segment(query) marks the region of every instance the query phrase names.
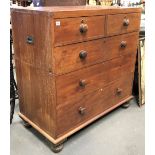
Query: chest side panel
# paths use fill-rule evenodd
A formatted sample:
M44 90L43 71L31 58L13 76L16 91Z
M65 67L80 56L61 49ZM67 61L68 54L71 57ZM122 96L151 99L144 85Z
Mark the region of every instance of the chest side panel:
M17 78L17 83L19 91L20 107L20 112L28 118L34 123L45 131L54 138L55 135L55 111L54 109L56 101L55 94L55 79L52 75L52 68L53 64L52 57L52 38L51 23L51 19L47 15L43 15L39 13L29 13L12 11L11 16L12 20L13 36L13 41L14 47L16 68Z
M52 35L51 37L52 32L51 28L52 22L51 18L48 15L37 12L32 13L28 12L24 12L20 11L21 12L12 11L12 17L13 36L13 40L15 51L15 59L17 59L26 63L42 69L47 70L52 69L53 62L52 59Z

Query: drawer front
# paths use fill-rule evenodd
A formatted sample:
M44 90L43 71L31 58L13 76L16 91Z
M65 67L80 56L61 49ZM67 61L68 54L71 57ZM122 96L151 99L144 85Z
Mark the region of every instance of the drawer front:
M100 39L81 43L63 46L64 47L56 47L54 50L54 56L55 60L56 74L61 74L69 72L80 69L84 67L88 66L104 61L109 60L113 58L118 57L121 55L123 55L131 53L136 52L137 46L138 37L138 33L129 33L131 34L127 34L114 37L110 37L105 39Z
M135 60L136 56L134 55L123 56L104 63L102 63L92 66L88 68L85 68L81 70L69 73L64 75L58 76L56 78L57 99L57 105L67 104L71 101L80 96L83 95L83 96L91 92L100 88L102 88L108 84L109 83L123 76L124 74L128 73L133 74L134 70Z
M134 31L139 31L140 25L140 16L142 16L138 13L132 13L130 14L122 14L112 15L108 15L107 26L107 36L110 36L119 34L126 33Z
M90 119L110 108L114 106L125 99L126 99L131 96L132 84L133 75L132 77L131 74L129 76L125 76L107 86L102 89L99 89L78 99L73 101L73 102L62 107L57 109L57 133L59 136L68 131L77 127L81 124L84 123Z
M96 38L101 37L105 35L105 16L96 16L92 17L88 17L72 18L58 19L54 20L54 40L55 46L60 46L66 44L78 42Z

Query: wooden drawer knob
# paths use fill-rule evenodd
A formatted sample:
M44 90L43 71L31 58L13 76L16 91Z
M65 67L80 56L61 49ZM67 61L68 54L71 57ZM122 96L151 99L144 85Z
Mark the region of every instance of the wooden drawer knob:
M86 108L82 107L79 108L79 113L82 115L84 115L86 110Z
M85 51L81 51L79 54L80 59L85 59L87 56L87 52Z
M86 80L80 80L79 83L80 88L81 87L85 87L86 85Z
M88 25L84 23L81 23L80 26L79 31L80 29L81 34L85 34L88 30Z
M127 46L127 42L126 41L122 41L120 45L121 48L125 48Z
M123 24L124 26L128 26L129 24L129 19L124 19Z
M121 94L123 90L121 88L117 88L116 91L117 95L120 95Z

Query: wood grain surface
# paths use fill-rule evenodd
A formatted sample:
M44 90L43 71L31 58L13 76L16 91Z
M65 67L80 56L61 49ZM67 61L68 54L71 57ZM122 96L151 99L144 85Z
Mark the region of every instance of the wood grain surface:
M55 77L43 70L37 68L31 65L26 64L20 61L16 60L16 68L17 80L19 95L19 100L20 112L26 116L38 126L47 132L50 136L55 137L55 125L56 113L55 109L56 105L55 90Z
M118 103L122 100L130 96L131 96L132 84L133 76L130 75L132 74L128 74L127 76L122 77L118 80L112 82L112 83L105 87L101 89L98 89L86 95L82 96L81 96L73 102L64 106L63 107L58 109L57 116L58 120L57 121L57 132L58 136L59 134L61 135L68 131L69 129L73 129L77 126L85 122L90 119L99 114ZM85 108L84 114L80 114L79 111L79 109L80 107ZM117 90L118 88L122 89L122 92L119 94L117 94Z
M107 35L109 36L121 34L130 32L135 31L139 31L140 23L140 19L141 15L138 13L133 13L129 14L125 14L109 15L107 17ZM124 20L128 20L129 21L129 25L128 26L124 26L123 24Z
M135 52L137 48L138 34L137 32L133 33L118 36L101 39L74 44L54 48L55 68L55 73L58 74L62 74L66 73L86 67L92 65L118 57L122 55L127 55ZM83 51L87 52L87 57L84 59L80 59L79 55L81 51ZM125 41L127 45L125 48L121 48L121 41Z
M93 17L85 17L75 18L59 19L55 19L55 23L54 30L55 35L54 40L55 46L60 46L65 44L78 42L81 41L85 41L89 39L97 38L105 36L105 16L95 16ZM81 33L80 30L80 26L82 23L87 25L88 29L86 33Z
M66 104L77 98L82 95L83 96L99 88L103 88L105 86L109 83L117 79L118 79L128 73L133 74L134 70L135 60L135 54L131 56L121 57L102 63L88 67L78 71L73 72L60 76L56 77L57 100L57 105L64 104ZM85 80L86 86L82 88L79 84L80 80Z
M53 143L58 144L69 136L120 105L132 98L131 92L135 65L140 19L140 8L131 8L87 6L67 6L65 7L43 7L25 8L21 7L15 8L11 8L11 15L15 56L17 83L19 92L20 110L20 117L32 125L37 130ZM129 26L122 26L124 19L129 19ZM81 52L83 53L81 57Z
M11 10L14 11L14 10L19 12L31 14L38 14L40 13L46 16L51 16L56 19L61 18L68 18L77 17L94 16L98 16L109 15L116 14L133 13L141 13L142 9L140 8L130 7L130 8L128 7L124 8L126 7L108 6L58 6L54 7L24 7L26 8L20 7L11 7Z
M13 34L14 46L15 54L15 58L28 64L30 64L38 68L41 68L48 71L52 70L52 62L53 64L52 55L52 33L51 26L52 20L48 17L41 14L31 14L16 12L12 12L11 21L12 19ZM32 36L34 41L32 45L27 43L27 38L28 36Z

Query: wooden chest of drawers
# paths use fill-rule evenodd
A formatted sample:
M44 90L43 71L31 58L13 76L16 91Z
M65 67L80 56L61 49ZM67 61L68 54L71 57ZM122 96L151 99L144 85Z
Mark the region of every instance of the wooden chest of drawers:
M74 133L115 108L126 102L132 98L132 87L139 30L141 8L102 7L78 6L80 7L55 7L33 8L12 8L11 13L12 17L13 38L15 53L17 81L18 85L20 101L20 117L31 125L52 142L57 150L60 150L62 141Z

